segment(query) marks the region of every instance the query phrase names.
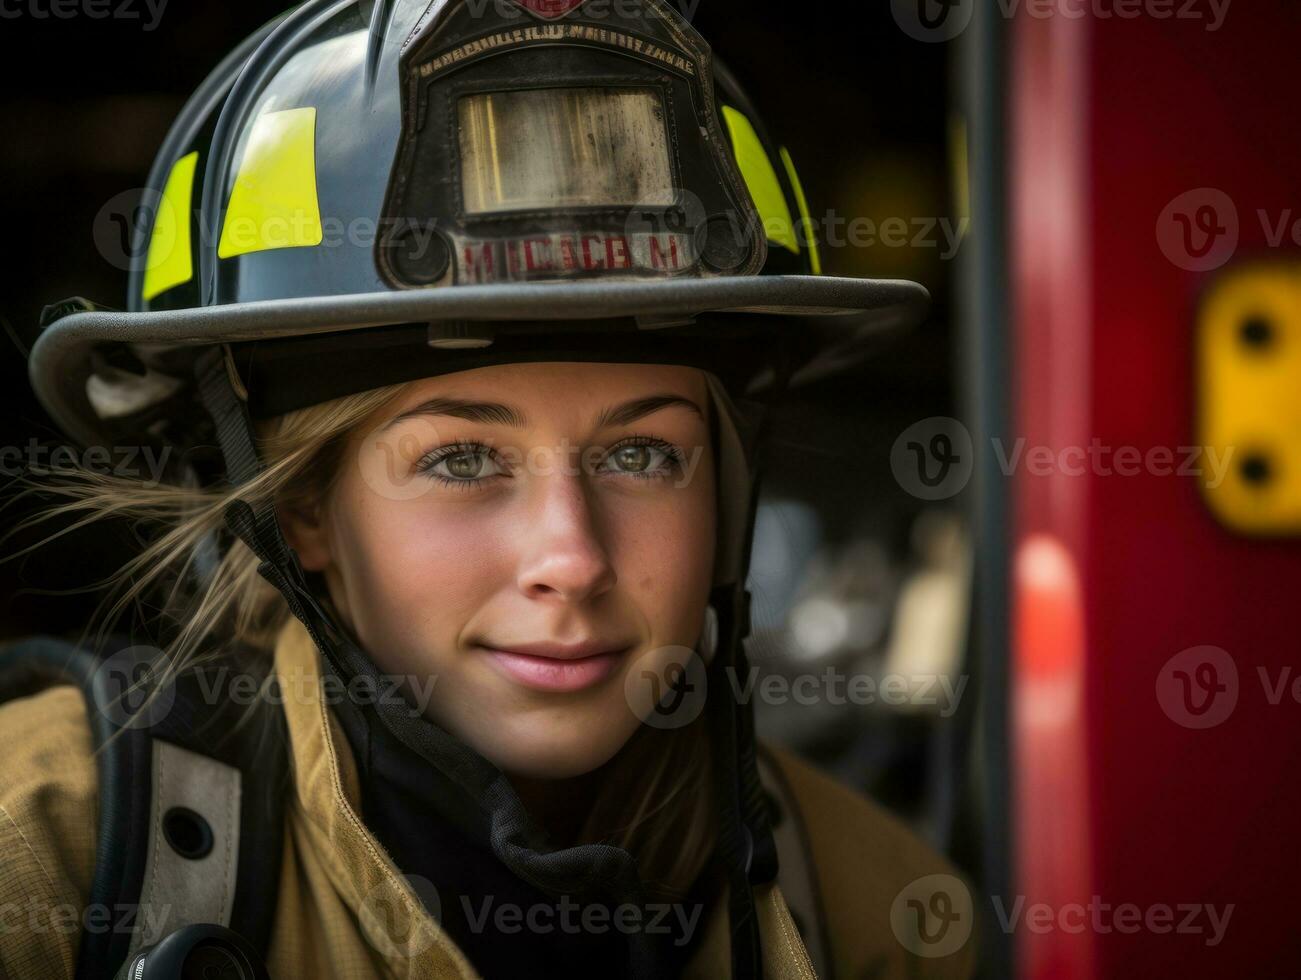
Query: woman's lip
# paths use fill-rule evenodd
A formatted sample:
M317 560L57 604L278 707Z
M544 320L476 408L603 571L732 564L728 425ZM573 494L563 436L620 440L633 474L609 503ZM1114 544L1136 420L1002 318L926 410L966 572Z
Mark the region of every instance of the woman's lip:
M562 660L574 660L611 652L619 652L631 644L615 642L605 642L597 640L590 640L571 644L565 644L546 642L538 642L499 647L494 645L481 644L486 647L505 652L526 655L534 657Z
M508 676L520 684L537 690L557 692L570 692L585 689L601 682L615 670L628 648L572 659L533 655L512 650L502 650L487 646L480 646L494 664Z

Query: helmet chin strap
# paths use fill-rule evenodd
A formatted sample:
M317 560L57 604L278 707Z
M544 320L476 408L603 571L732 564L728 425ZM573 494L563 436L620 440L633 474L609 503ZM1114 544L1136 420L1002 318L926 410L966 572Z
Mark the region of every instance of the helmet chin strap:
M704 616L704 622L701 633L696 645L696 650L706 663L711 663L718 648L718 614L712 605L707 605Z
M700 642L712 649L706 676L710 695L705 702L712 743L724 764L712 766L720 812L718 850L728 874L733 978L761 978L763 961L752 886L773 881L777 873L777 854L758 772L752 709L732 696L729 669L744 677L749 668L742 640L750 633L750 594L739 581L713 587ZM394 736L438 768L492 816L491 841L495 853L522 878L547 891L563 890L575 882L593 880L593 857L596 861L596 878L625 895L642 891L635 863L624 850L597 844L548 852L501 771L438 726L387 703L371 709ZM332 671L344 681L361 676L380 684L379 670L319 603L293 550L288 546L271 505L235 500L225 509L225 526L260 558L259 573L280 591L293 615L303 623ZM261 471L247 409L232 383L223 348L214 346L199 357L196 368L200 397L212 417L232 485L246 484ZM634 955L630 975L651 977L648 958ZM757 495L753 494L743 522L747 532L752 529ZM762 423L747 433L757 439ZM754 444L742 436L743 452ZM748 560L748 545L742 555L742 568Z

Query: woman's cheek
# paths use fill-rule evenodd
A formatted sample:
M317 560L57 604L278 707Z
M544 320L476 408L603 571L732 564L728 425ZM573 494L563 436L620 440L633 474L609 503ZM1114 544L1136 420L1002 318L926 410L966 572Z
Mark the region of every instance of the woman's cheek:
M708 599L714 563L715 535L712 499L704 501L689 489L674 490L679 497L669 500L661 512L639 524L654 533L643 533L639 540L636 581L651 620L664 635L659 639L667 643L693 643L696 638L691 632Z
M406 668L413 671L430 670L455 653L453 648L462 624L473 614L474 597L485 594L486 556L494 550L480 523L462 514L459 520L446 519L432 502L420 499L361 510L354 526L358 533L349 543L346 561L354 567L349 590L363 642L372 645L371 655L378 661L400 658Z

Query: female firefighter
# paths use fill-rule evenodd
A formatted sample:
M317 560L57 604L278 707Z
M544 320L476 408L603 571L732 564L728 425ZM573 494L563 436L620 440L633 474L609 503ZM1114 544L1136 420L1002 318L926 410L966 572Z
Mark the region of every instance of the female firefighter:
M88 473L51 483L62 515L135 517L154 531L121 572L119 609L148 600L150 641L101 634L89 650L45 637L0 654L0 910L0 974L17 977L513 977L517 976L964 977L973 969L970 912L900 899L919 881L952 873L896 822L786 753L756 744L749 708L735 695L748 627L746 579L764 421L780 393L846 363L864 333L919 316L926 292L912 283L823 278L791 156L770 146L753 108L698 35L667 0L369 0L309 0L252 36L200 87L167 138L150 179L152 211L124 313L76 299L48 308L30 366L39 398L72 440L165 447L172 471L161 486Z

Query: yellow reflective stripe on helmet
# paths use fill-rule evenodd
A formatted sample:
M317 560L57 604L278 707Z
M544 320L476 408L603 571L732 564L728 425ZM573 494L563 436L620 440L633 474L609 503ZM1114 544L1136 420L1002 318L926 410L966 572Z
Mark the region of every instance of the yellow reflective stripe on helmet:
M790 154L785 147L780 147L780 154L784 165L800 211L804 242L809 252L812 274L822 275L822 266L818 241L805 194Z
M789 207L781 187L776 170L750 120L743 114L732 107L724 105L722 111L727 124L738 165L749 189L763 224L767 238L798 254L799 245Z
M228 204L218 249L219 257L226 258L269 249L318 245L324 239L317 193L314 140L316 108L306 107L266 113L258 117L253 125Z
M146 261L142 290L143 299L147 301L174 287L188 282L193 274L190 213L194 178L198 156L197 150L178 159L174 164L166 181L154 220Z

